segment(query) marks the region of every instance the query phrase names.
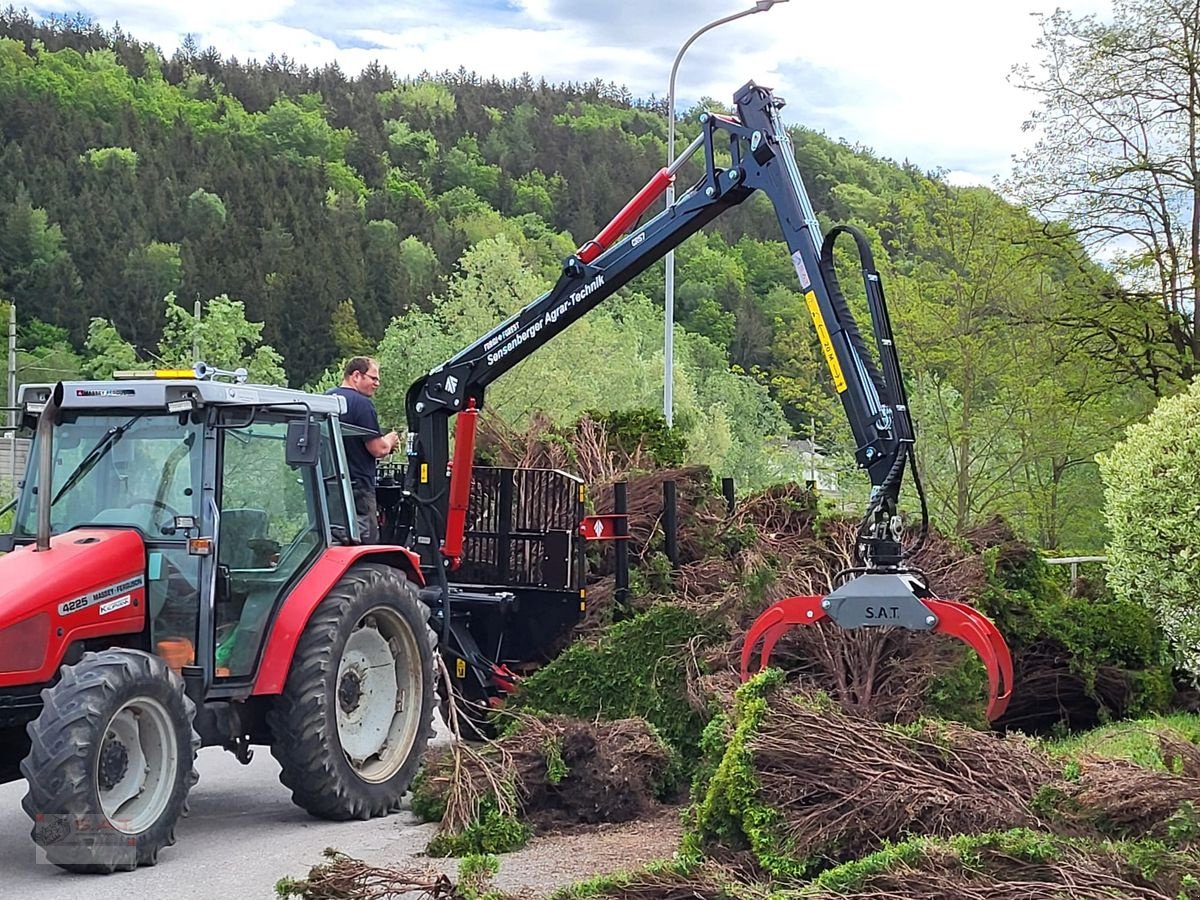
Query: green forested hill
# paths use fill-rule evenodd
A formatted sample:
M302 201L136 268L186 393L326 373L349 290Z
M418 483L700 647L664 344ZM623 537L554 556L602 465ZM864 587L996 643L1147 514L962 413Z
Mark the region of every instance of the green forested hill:
M375 66L353 77L333 66L307 70L282 57L246 64L186 45L168 59L129 35L104 31L85 20L39 23L12 8L0 15L0 298L16 302L29 376L74 366L86 373L113 345L102 318L144 355L157 351L166 321L163 298L172 294L182 309L224 295L242 302L295 385L311 382L347 353L377 347L401 374L537 295L569 252L593 235L666 160L665 109L606 83L551 85L531 77L504 83L465 71L405 78ZM885 269L938 520L962 528L993 512L1006 512L1042 544L1094 545L1099 535L1094 457L1149 401L1137 383L1113 392L1121 371L1065 332L1046 325L1046 311L1078 307L1111 284L1076 247L986 189L953 190L937 177L796 127L798 163L822 219L854 222L869 232ZM811 432L835 447L848 437L814 352L812 330L769 207L752 201L684 244L677 254L677 317L689 334L683 346L683 422L704 460L763 479L761 446ZM613 380L638 369L639 378L560 407L563 414L597 403L652 406L663 368L653 320L662 297L662 266L642 275L590 328L594 346L615 335ZM515 265L511 293L496 298L480 287ZM859 281L849 265L842 282L854 299ZM695 115L681 120L679 141L688 141ZM570 342L553 358L571 367ZM731 93L749 76L730 72Z

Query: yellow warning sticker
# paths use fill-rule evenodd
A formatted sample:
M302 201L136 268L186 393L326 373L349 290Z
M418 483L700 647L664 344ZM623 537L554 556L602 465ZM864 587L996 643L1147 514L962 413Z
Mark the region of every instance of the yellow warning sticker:
M466 675L466 664L465 660L458 658L455 663L456 677L462 680Z
M827 328L825 324L814 291L808 291L805 296L806 302L820 341L827 364L830 371L835 389L839 393L844 392L849 387L843 374Z
M422 463L420 469L420 483L424 484L428 483L428 463Z

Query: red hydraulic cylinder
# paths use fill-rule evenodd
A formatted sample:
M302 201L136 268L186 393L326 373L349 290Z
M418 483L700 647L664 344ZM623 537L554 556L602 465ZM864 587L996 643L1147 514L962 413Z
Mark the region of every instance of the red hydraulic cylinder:
M594 239L586 243L576 255L583 263L590 263L611 246L613 242L626 232L665 191L675 176L664 166L650 180L626 205Z
M455 429L455 445L452 464L449 491L449 504L446 533L441 549L442 554L450 561L450 569L456 569L461 564L467 511L469 505L471 481L479 411L471 398L466 409L458 414Z

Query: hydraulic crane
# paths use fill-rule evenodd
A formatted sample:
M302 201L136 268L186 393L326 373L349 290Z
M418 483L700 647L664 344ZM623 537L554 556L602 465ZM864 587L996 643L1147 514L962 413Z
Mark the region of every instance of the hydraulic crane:
M784 101L750 81L735 94L736 115L702 114L700 134L671 166L660 169L599 234L566 259L555 286L412 385L407 394L408 443L405 494L415 506L409 542L441 603L443 638L458 645L471 643L466 632L452 633L447 569L454 570L461 556L474 444L474 425L488 386L710 221L761 191L772 203L818 337L828 371L854 435L856 463L867 472L873 489L857 538L857 566L841 574L848 578L827 596L789 597L774 604L749 629L742 656L743 677L750 676L755 648L761 643L760 663L765 665L779 637L790 627L827 618L842 628L885 626L952 634L976 649L987 667L991 693L988 714L994 719L1003 713L1011 693L1013 662L1003 638L990 620L967 604L934 597L922 574L907 564L923 542L929 521L914 458L914 434L881 279L863 234L842 224L823 236L800 175L780 112ZM860 255L877 359L872 356L836 280L833 259L834 240L844 233L854 239ZM921 499L922 531L912 546L904 547L898 499L906 470L911 473ZM703 153L703 176L666 209L640 225L639 221L695 154ZM454 459L449 450L449 419L458 415ZM718 166L717 150L726 141L731 164ZM475 647L460 647L466 658L480 659Z

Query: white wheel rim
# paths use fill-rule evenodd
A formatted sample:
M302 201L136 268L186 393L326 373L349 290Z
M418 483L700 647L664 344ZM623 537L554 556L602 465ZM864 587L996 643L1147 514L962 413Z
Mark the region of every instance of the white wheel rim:
M422 678L420 655L411 630L393 609L378 606L362 617L346 642L339 665L334 700L340 746L352 768L365 781L376 783L385 781L394 775L407 759L419 727Z
M95 772L97 792L102 811L111 826L119 832L132 835L141 833L158 821L168 804L176 779L178 764L174 727L169 713L158 700L142 697L126 702L110 720L100 745Z

